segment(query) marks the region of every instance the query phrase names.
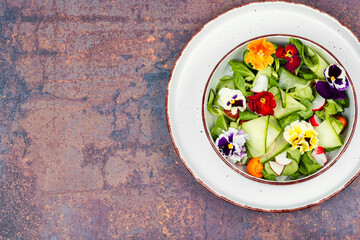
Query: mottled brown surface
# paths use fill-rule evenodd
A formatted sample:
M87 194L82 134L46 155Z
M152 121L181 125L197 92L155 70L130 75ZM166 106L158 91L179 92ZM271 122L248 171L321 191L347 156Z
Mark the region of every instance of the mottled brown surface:
M194 1L156 0L143 1L61 0L9 0L0 2L0 103L0 239L233 239L360 239L359 201L360 193L360 180L356 179L350 186L333 198L317 206L304 210L281 214L256 212L237 207L218 198L198 183L181 163L172 145L167 128L165 110L166 87L171 70L180 51L193 34L204 24L222 12L250 1L198 0ZM360 0L345 1L325 0L316 1L304 0L298 1L320 9L336 17L360 37Z

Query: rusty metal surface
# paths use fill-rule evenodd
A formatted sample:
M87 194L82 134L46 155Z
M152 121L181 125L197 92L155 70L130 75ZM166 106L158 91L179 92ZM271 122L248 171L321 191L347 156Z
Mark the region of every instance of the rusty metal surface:
M304 210L286 213L261 213L237 207L216 197L198 183L181 163L172 145L167 128L165 110L165 97L168 78L177 56L185 44L201 26L219 14L231 8L251 1L198 0L194 1L156 0L141 1L131 0L97 0L9 0L0 2L0 154L0 239L289 239L360 239L359 201L360 193L360 178L356 180L342 192L324 203ZM303 0L297 1L320 9L334 16L360 37L360 1Z

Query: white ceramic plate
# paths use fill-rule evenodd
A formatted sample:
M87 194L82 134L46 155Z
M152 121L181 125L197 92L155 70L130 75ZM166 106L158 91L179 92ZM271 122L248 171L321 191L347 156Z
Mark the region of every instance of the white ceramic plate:
M288 211L302 209L319 203L328 199L338 193L354 180L360 174L360 144L359 131L358 105L352 106L355 110L350 122L354 130L352 139L349 143L346 150L334 164L321 174L306 181L288 185L273 185L256 182L240 174L221 160L209 141L202 117L202 102L205 88L209 78L215 67L223 57L238 45L251 39L266 35L287 35L298 36L304 39L309 39L327 49L345 68L350 78L354 80L352 87L353 91L360 88L360 82L355 80L360 78L360 44L356 37L336 20L328 15L319 11L303 5L280 2L269 2L265 3L255 3L233 9L219 16L208 23L193 37L183 50L176 63L169 81L166 103L168 125L172 140L181 160L194 177L205 187L217 196L238 206L261 211Z

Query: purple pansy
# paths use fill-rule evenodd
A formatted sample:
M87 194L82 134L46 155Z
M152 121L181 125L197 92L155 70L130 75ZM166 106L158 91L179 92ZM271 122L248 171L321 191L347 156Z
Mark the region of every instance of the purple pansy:
M324 70L324 76L326 80L327 81L318 81L316 85L316 89L320 96L321 96L326 99L342 99L346 98L346 93L343 91L346 90L349 86L349 82L347 78L345 70L341 67L335 64L332 64Z
M243 132L242 130L238 130L234 128L230 127L227 131L223 130L223 133L216 139L215 143L217 147L221 154L225 156L226 158L234 163L242 163L245 158L245 161L247 156L245 146L245 141L248 140L248 135Z

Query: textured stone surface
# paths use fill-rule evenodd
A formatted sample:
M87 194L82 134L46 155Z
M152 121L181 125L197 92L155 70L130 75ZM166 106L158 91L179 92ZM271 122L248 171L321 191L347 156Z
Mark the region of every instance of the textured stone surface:
M281 214L256 212L237 207L218 198L205 189L190 175L177 156L168 134L165 111L165 98L168 79L176 58L185 44L201 26L219 14L231 8L251 1L195 1L155 0L142 1L130 0L97 0L9 0L0 2L0 228L0 239L245 239L308 239L360 239L359 205L360 191L360 179L356 180L337 196L317 206L299 211ZM347 1L325 0L315 1L303 0L299 2L319 8L335 17L360 37L360 0Z

